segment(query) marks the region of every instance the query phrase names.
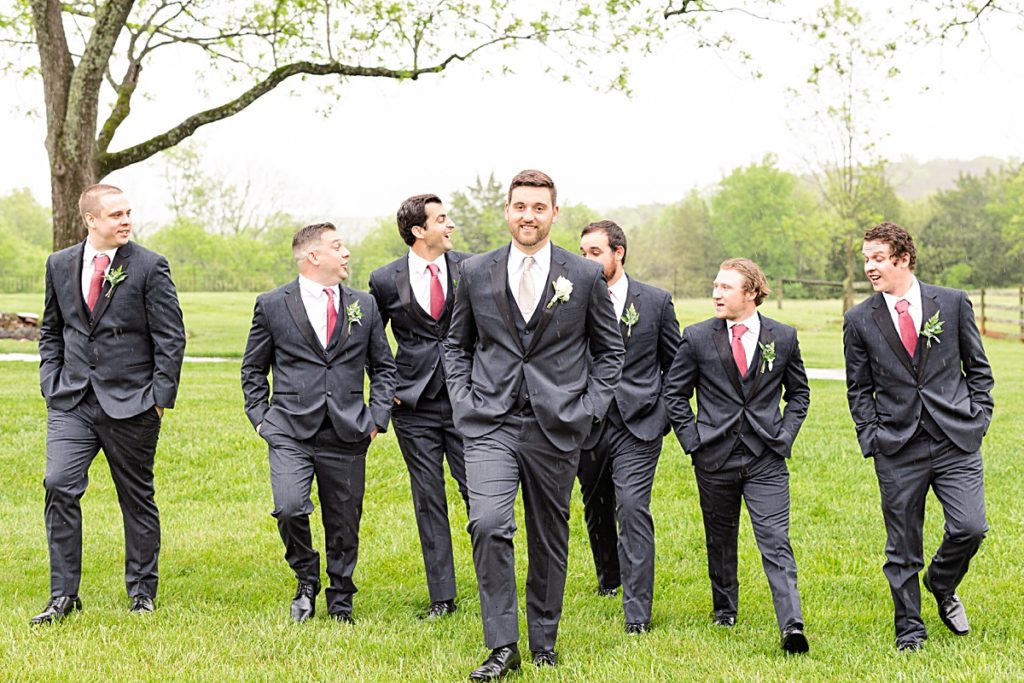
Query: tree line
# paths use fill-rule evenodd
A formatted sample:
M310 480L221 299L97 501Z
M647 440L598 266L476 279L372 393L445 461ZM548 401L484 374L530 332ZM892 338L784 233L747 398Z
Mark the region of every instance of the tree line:
M918 244L920 277L934 283L969 289L1017 285L1024 279L1024 164L1009 164L997 171L960 175L952 187L918 199L901 199L881 168L854 221L839 216L826 198L828 177L802 177L780 168L770 155L759 162L733 170L708 192L691 191L674 204L619 208L601 212L580 203L564 206L551 234L554 243L575 251L582 226L605 217L619 222L628 236L627 270L636 277L665 288L678 297L705 296L721 260L742 254L759 262L771 278L841 281L848 277L849 237L882 220L894 220L910 230ZM289 255L291 235L306 221L282 212L265 213L253 208L246 191L216 178L180 175L168 178L174 207L172 222L137 237L141 243L166 255L181 291L263 291L290 280L296 271ZM42 292L45 259L52 247L51 213L24 189L0 197L0 292ZM481 253L509 240L503 212L505 185L492 175L444 197L457 227L453 240L457 249ZM351 240L350 286L365 289L371 270L407 252L391 216L381 218L360 240ZM787 288L786 296L834 297L836 290Z

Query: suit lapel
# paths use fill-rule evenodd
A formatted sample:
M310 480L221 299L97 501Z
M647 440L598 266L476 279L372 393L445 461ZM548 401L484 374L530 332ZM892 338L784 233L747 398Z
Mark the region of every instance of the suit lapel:
M632 278L630 278L627 294L627 300L623 309L624 316L631 306L635 306L634 307L639 316L641 305L640 288ZM622 321L622 317L620 317L618 322L624 345L628 345L631 334L630 328Z
M91 326L91 316L88 314L81 285L82 280L83 268L84 250L85 242L83 241L72 253L74 261L70 264L71 278L71 285L77 294L74 298L77 310L80 318L86 326Z
M352 292L345 287L339 285L340 297L338 316L336 327L327 348L325 352L329 361L334 359L338 354L346 342L350 334L352 324L362 325L362 322L353 322L351 325L348 320L348 307L356 301Z
M939 311L938 305L932 292L930 287L921 284L922 316L922 326L934 315ZM918 337L918 345L920 349L920 355L917 372L917 376L919 380L923 377L924 368L930 351L926 338Z
M911 375L915 375L911 357L907 353L893 323L889 310L885 303L883 295L878 292L873 303L874 308L872 316L877 326L891 348L895 356Z
M432 328L436 322L421 308L413 295L411 284L411 275L407 259L405 264L400 266L395 275L395 284L397 288L400 301L410 317L418 321L429 328Z
M526 350L527 356L532 352L550 321L561 304L556 302L552 307L547 307L548 298L546 293L554 291L552 284L560 277L567 277L568 272L565 266L565 257L556 250L553 244L548 279L544 287L538 306L544 306L541 318L533 335L529 346Z
M443 321L450 316L453 310L456 290L461 274L460 266L461 261L453 256L446 254L446 259L448 267L448 287L445 302L445 307L439 322Z
M102 286L100 296L98 300L89 324L90 329L94 329L107 309L118 288L114 287L114 292L110 291L111 284L105 281ZM128 267L133 243L129 242L123 246L118 248L108 273L119 268L123 268L126 276L131 277ZM82 268L81 259L79 259L79 269ZM78 273L81 275L81 269Z
M507 269L510 246L495 255L491 268L491 280L492 292L496 306L511 336L521 351L523 350L521 340L510 310L506 292L508 285Z
M719 320L713 333L713 340L719 354L720 359L727 376L741 398L745 398L740 376L732 352L729 336L728 325L724 320Z
M775 338L767 320L758 313L761 323L761 328L758 340L758 344L754 352L754 357L750 368L756 373L754 379L750 392L751 397L755 396L764 373L760 371L764 365L763 369L767 371L767 364L762 362L761 353L761 344L766 346L774 342Z
M297 278L285 292L286 298L286 306L296 326L309 345L318 353L323 353L324 350L320 344L309 320L302 300L300 287Z

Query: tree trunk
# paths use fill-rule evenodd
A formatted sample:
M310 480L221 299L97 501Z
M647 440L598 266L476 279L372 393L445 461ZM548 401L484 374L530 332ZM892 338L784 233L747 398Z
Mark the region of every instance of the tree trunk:
M67 158L63 153L66 144L57 144L56 154L50 154L52 215L53 225L53 245L54 251L76 244L85 238L86 229L79 214L78 201L82 190L98 181L93 156L89 153L79 153L76 158ZM83 145L74 145L80 149Z
M854 279L857 274L857 258L858 254L854 249L854 241L848 237L845 241L844 247L846 258L846 276L843 283L843 313L845 314L854 304L854 288L853 290Z

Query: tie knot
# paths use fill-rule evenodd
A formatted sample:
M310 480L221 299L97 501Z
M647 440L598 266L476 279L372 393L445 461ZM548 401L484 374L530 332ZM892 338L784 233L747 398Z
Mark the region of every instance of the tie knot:
M733 326L731 331L733 339L739 339L744 334L748 331L748 327L742 324L737 324Z
M110 257L105 254L97 254L94 258L94 266L104 270L110 261Z
M432 276L437 276L439 268L436 264L431 263L426 266L428 270Z
M533 266L536 262L534 256L526 256L523 260L523 272L529 272Z
M329 303L333 304L335 294L333 288L324 288L323 290L327 297Z
M903 298L895 303L895 308L898 314L902 314L907 312L909 308L909 302Z

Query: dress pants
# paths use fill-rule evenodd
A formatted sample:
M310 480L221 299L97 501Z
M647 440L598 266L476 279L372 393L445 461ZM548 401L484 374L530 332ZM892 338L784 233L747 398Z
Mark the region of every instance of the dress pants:
M392 412L392 424L410 476L411 489L422 554L424 559L430 602L453 600L456 596L456 584L450 527L445 486L444 461L447 457L449 469L468 508L468 495L462 437L454 428L451 405L443 389L438 397L421 399L414 410L401 406L395 406Z
M365 458L369 443L369 438L356 442L344 442L335 432L327 418L312 439L297 440L268 422L263 423L260 434L268 443L271 482L274 502L273 516L277 519L278 529L285 546L285 558L299 581L319 585L320 571L320 557L312 545L309 517L313 510L310 494L314 475L317 481L325 539L329 585L325 592L329 614L352 613L352 595L358 590L352 579L358 556L358 536L365 485Z
M580 482L589 537L600 588L606 589L618 586L620 577L623 588L623 606L626 623L650 623L653 601L655 544L653 518L650 511L650 499L663 439L645 441L635 437L619 420L613 420L611 413L618 417L617 410L613 408L602 424L600 437L595 447L581 452L578 474Z
M895 609L895 629L897 641L926 638L926 629L921 617L919 573L924 566L923 529L927 490L931 487L942 506L945 519L943 538L927 571L931 586L940 596L954 592L964 576L988 529L985 511L982 458L980 452L963 452L946 438L936 439L922 429L893 456L876 455L873 459L880 489L883 515L887 532L886 559L883 571L889 583Z
M47 416L45 491L45 521L49 547L52 597L78 595L81 578L82 543L82 517L80 501L87 488L89 467L100 449L104 451L116 490L124 524L125 546L125 581L128 595L155 598L158 584L157 568L160 543L160 523L155 498L153 468L161 421L154 408L127 419L112 419L102 409L90 388L81 401L69 411L48 408Z
M464 440L469 496L469 525L479 589L486 647L491 649L518 642L518 610L513 539L516 530L514 506L520 483L523 491L529 565L526 584L526 608L530 647L532 651L554 650L562 608L568 555L569 505L580 451L565 452L554 447L542 433L529 405L508 417L500 427L486 436Z
M780 629L803 624L795 560L789 540L789 515L790 501L787 470L785 459L768 451L756 458L739 440L721 470L710 472L695 466L695 471L705 528L709 573L712 588L713 608L716 616L736 616L738 606L737 549L741 499L745 501L772 595L775 612Z

